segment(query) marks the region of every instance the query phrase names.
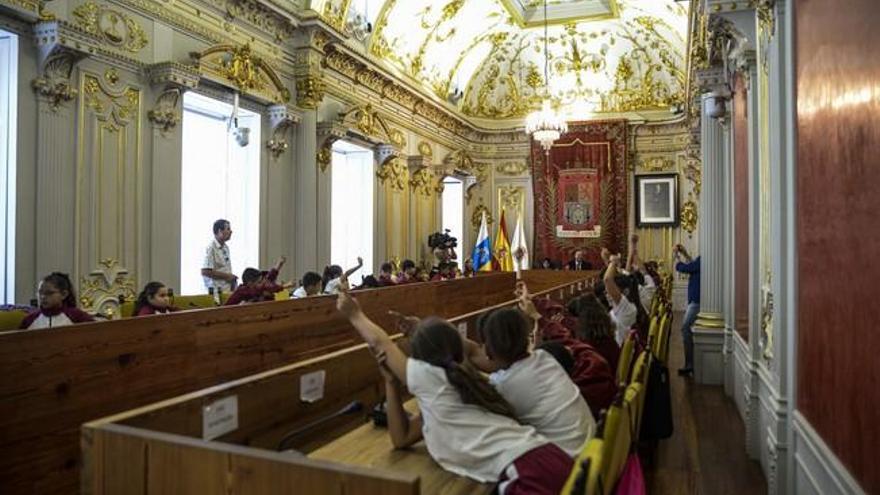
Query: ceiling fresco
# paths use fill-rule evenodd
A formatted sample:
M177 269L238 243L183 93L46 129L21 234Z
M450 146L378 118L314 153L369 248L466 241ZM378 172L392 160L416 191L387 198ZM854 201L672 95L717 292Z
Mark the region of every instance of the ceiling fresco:
M545 82L555 106L571 119L597 113L621 113L668 109L683 102L685 85L685 57L688 16L686 5L672 0L549 0L547 5L548 41L550 57L548 82L544 76L544 5L540 0L360 0L325 0L324 11L347 16L346 30L360 33L349 40L388 71L406 79L449 103L468 118L497 120L520 119L539 107Z

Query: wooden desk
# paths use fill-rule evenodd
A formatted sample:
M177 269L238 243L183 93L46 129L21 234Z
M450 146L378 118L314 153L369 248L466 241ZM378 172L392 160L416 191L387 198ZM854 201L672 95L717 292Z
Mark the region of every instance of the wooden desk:
M309 458L336 462L356 466L385 469L391 471L403 472L419 475L421 494L457 495L462 494L490 494L495 484L487 483L480 483L452 473L445 470L430 457L424 442L420 442L405 450L394 450L387 429L375 427L372 423L368 423L338 438L334 441L310 453ZM407 410L415 410L416 406L415 399L406 403Z

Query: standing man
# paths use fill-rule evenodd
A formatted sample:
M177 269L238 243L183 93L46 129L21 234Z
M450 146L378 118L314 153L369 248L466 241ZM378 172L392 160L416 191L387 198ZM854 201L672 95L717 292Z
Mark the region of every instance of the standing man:
M217 219L213 225L214 238L207 248L201 271L206 288L210 291L213 287L214 293L227 292L232 292L237 284L237 276L233 274L227 242L231 237L232 231L229 221L224 219Z
M688 289L688 303L681 329L685 354L685 366L677 371L680 376L693 375L693 359L694 349L692 327L696 320L700 309L700 256L693 260L682 245L678 244L673 248L673 253L677 261L675 268L677 272L689 274Z
M593 267L589 262L583 259L583 251L579 249L574 252L574 259L568 262L566 266L566 270L589 270Z

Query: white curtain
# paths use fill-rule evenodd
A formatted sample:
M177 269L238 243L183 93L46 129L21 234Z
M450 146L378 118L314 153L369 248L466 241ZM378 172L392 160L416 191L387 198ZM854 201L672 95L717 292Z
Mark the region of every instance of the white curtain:
M259 268L260 150L260 118L254 113L239 109L239 126L250 128L250 145L241 148L227 128L233 106L192 92L187 92L184 97L181 216L181 283L180 294L206 293L200 272L206 248L213 238L212 226L215 220L224 218L230 221L233 234L228 244L233 271L238 275L247 267Z
M352 285L359 283L360 276L370 274L374 265L373 245L374 193L374 168L372 151L344 142L336 142L333 147L331 171L331 263L340 265L345 270L355 265L358 255L364 259L364 268L353 276Z

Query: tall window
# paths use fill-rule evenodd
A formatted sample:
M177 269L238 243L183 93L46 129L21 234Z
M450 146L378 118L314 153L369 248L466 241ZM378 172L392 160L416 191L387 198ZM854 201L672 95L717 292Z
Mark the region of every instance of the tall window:
M215 220L222 218L230 221L233 234L229 243L233 272L239 275L247 267L258 267L259 257L260 131L260 119L257 113L239 109L238 126L250 128L249 145L241 147L229 127L233 109L231 105L188 91L184 96L183 129L181 219L181 294L206 293L200 272L207 247L213 238L212 225Z
M14 288L15 270L15 227L16 185L16 145L18 58L18 40L16 35L0 30L0 303L13 303L15 296Z
M450 231L450 235L456 238L460 244L456 251L459 253L459 259L463 260L470 255L470 247L464 245L464 219L463 214L464 198L463 181L454 177L446 177L443 181L444 187L442 197L442 227Z
M369 273L373 266L374 172L373 154L371 150L347 142L337 141L332 146L331 191L331 263L339 265L346 269L354 265L358 256L364 259L365 273Z

